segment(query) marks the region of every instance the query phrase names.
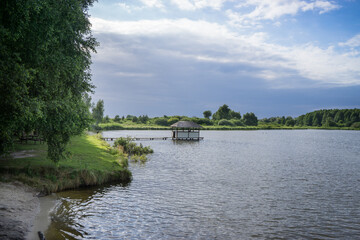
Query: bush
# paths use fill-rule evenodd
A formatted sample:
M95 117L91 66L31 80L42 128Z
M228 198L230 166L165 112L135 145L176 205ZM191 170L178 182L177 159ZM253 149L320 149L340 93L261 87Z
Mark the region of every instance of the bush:
M234 126L234 125L231 121L224 119L220 120L218 123L218 125L223 126Z
M114 143L114 147L119 147L120 145L124 153L131 155L140 155L153 153L153 151L149 146L145 147L141 144L138 146L134 143L130 137L126 137L128 138L118 138Z
M187 117L183 117L182 116L181 121L193 121L191 118Z
M243 122L240 120L232 120L232 123L237 126L244 126Z
M196 118L198 119L194 119L197 124L204 125L209 125L207 126L213 125L213 123L210 119L204 118Z
M95 127L94 129L98 131L99 130L119 130L123 129L123 128L121 124L116 122L111 122L113 123L101 123L97 126L97 130Z
M168 125L171 125L179 121L179 118L173 117L168 120L167 121Z
M360 128L360 122L356 122L352 124L351 127L354 128Z
M258 120L255 114L251 112L252 113L247 113L243 115L243 121L245 125L252 126L257 126L258 124ZM283 125L285 122L285 117L282 119L284 119L282 123Z
M169 126L167 119L163 118L159 118L155 119L154 123L157 125L164 126Z

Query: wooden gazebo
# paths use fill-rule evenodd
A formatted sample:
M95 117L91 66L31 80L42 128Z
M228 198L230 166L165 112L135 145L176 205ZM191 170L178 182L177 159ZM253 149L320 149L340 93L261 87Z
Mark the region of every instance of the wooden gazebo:
M179 121L171 125L172 131L172 139L175 140L193 140L198 141L204 138L200 136L200 129L203 127L199 125L198 124L191 121Z

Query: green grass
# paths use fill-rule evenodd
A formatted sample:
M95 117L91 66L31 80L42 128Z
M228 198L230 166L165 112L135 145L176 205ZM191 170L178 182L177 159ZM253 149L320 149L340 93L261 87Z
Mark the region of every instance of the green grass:
M30 154L34 154L35 156L23 158L15 158L7 157L0 159L0 171L2 176L2 180L19 180L37 188L40 191L47 193L53 192L85 186L97 185L109 182L129 182L131 179L131 172L126 168L127 164L125 157L118 153L113 151L107 143L99 139L95 136L86 135L78 136L72 138L69 144L68 149L71 153L67 159L63 159L56 164L47 158L47 148L46 144L15 144L15 151L32 150Z

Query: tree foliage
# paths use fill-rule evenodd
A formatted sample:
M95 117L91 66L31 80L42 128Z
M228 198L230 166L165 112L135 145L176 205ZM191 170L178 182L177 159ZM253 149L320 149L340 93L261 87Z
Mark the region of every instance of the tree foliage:
M207 110L203 112L203 114L204 118L205 118L209 119L212 114L213 113L209 110Z
M218 123L218 125L223 126L234 126L234 123L226 119L221 119Z
M243 115L243 121L245 125L252 126L257 126L258 124L258 120L255 114L251 112L252 113L247 113Z
M27 132L36 131L44 137L48 144L48 157L56 162L66 154L65 148L71 136L79 134L89 125L91 118L86 100L84 96L93 89L90 71L91 57L90 55L97 45L96 40L91 36L89 17L87 13L89 6L93 5L93 0L69 0L65 1L51 0L2 0L0 4L0 93L1 97L0 106L1 111L0 118L0 153L10 150L14 139L14 135L20 135Z
M339 127L349 127L356 122L360 121L360 109L328 109L322 110L315 111L299 116L296 120L296 125L301 126L334 127L338 126Z
M101 98L100 101L99 99L95 106L92 110L92 114L93 118L94 119L96 124L98 124L102 122L103 122L104 112L104 102Z
M117 114L114 118L115 123L116 122L120 122L121 120L120 116L118 115Z
M241 115L240 112L236 112L230 109L228 105L224 104L225 105L220 106L218 110L213 114L213 118L214 120L218 120L227 119L227 120L234 119L241 119Z

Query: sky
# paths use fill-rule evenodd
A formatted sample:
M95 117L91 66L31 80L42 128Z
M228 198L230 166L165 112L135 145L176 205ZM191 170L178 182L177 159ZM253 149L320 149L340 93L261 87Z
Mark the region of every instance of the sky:
M92 55L92 79L96 89L92 97L94 102L103 99L105 104L105 115L112 117L116 115L147 115L151 117L167 115L180 115L201 117L204 110L210 110L214 113L221 105L226 104L233 110L242 113L253 112L260 118L276 116L296 116L320 109L345 108L360 108L360 0L182 0L99 0L89 11L93 34L100 44L96 54Z

